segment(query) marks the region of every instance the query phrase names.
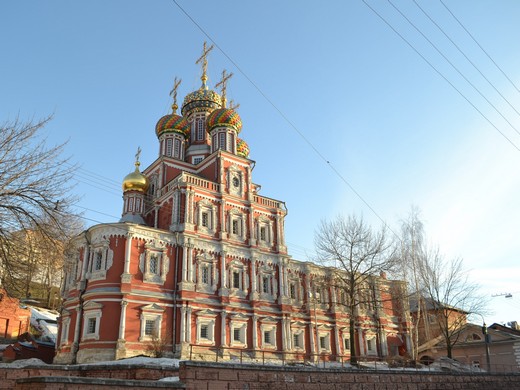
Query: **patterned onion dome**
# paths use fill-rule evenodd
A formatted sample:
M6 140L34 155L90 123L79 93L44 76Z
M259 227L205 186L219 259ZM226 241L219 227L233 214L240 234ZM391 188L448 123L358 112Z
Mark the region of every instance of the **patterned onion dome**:
M213 128L221 126L234 128L238 134L242 128L242 122L240 117L237 112L232 109L225 108L221 108L215 110L211 112L207 118L207 129L209 133Z
M159 119L156 125L156 134L159 138L162 134L170 132L174 132L178 133L182 135L186 138L189 137L190 131L190 126L187 120L183 117L173 113L173 114L166 115Z
M122 187L124 192L132 190L142 192L146 192L149 186L149 181L147 177L140 173L139 168L139 163L136 163L135 171L129 174L124 178Z
M248 158L250 150L248 145L243 139L237 138L237 149L236 147L237 153L238 155L243 157Z
M202 88L187 95L184 100L181 111L183 116L188 112L196 108L208 108L213 109L221 107L222 100L220 95L214 91L207 89Z

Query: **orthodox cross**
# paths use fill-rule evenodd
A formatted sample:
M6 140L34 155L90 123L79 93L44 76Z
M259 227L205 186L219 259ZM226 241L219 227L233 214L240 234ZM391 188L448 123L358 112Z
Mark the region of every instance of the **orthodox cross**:
M170 95L173 99L172 109L174 114L175 114L178 107L177 104L177 90L182 81L181 79L177 79L175 76L174 83L172 90L170 91Z
M235 103L234 100L230 100L229 107L230 109L235 110L240 107L240 103Z
M202 54L196 62L196 64L199 64L202 60L202 74L201 79L203 84L202 85L203 88L206 88L206 82L208 78L207 75L207 57L210 51L214 48L214 47L213 43L208 49L206 40L203 45L203 52Z
M222 105L222 107L226 108L226 98L227 82L233 75L233 73L227 74L225 68L222 72L222 78L220 82L215 85L215 88L221 87Z
M136 160L135 165L137 170L137 166L138 168L140 164L139 160L141 152L141 148L139 147L138 146L137 152L135 156Z

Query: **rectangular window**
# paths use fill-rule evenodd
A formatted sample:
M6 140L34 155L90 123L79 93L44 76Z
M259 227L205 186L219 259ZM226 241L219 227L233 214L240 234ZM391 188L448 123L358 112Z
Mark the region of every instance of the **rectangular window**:
M232 233L236 235L240 234L239 233L239 225L238 223L239 221L235 219L235 220L232 221Z
M301 341L301 334L293 334L293 343L295 347L302 348Z
M271 332L269 331L265 331L264 334L264 343L267 344L272 344L271 341Z
M233 340L236 341L240 342L241 340L241 329L239 328L234 328L233 333Z
M262 241L266 241L266 229L265 227L261 227L260 230L260 240Z
M193 164L196 165L200 163L203 159L203 157L194 157L193 160Z
M263 277L262 280L262 289L263 293L268 293L269 291L269 278L267 277Z
M346 350L350 350L350 340L346 338L345 340L344 338L344 349Z
M373 349L373 341L372 339L368 339L367 342L367 349L368 351L372 351Z
M95 264L94 269L97 270L101 270L102 264L102 253L103 252L99 251L94 255L96 256L95 260Z
M202 266L201 274L202 283L205 284L209 284L209 271L208 266Z
M155 321L153 320L146 320L145 323L145 330L144 332L145 336L155 336Z
M181 158L181 141L177 139L175 139L174 142L174 157L177 158Z
M96 331L96 326L97 318L89 318L87 322L87 330L86 334L94 334Z
M323 349L327 349L326 340L326 336L320 336L320 348Z
M236 289L240 288L240 273L238 272L233 272L233 288L237 288Z
M196 137L199 141L204 139L204 118L198 118L197 121L197 137Z
M226 133L219 133L219 148L223 150L226 150Z
M294 283L291 283L290 286L290 297L291 299L295 299L296 297L296 287Z
M156 255L152 255L154 256L151 256L149 266L149 272L153 274L158 274L158 258Z
M204 339L209 339L209 330L208 325L201 325L200 330L200 337Z
M234 138L232 134L229 134L227 138L228 143L227 148L227 149L229 152L233 152L234 150L233 146Z
M208 227L209 225L209 216L207 212L203 212L201 216L202 222L202 226L204 227Z
M135 203L135 211L139 213L141 212L140 208L141 204L141 200L140 198L136 198Z
M172 156L173 140L170 138L166 140L166 156L170 157Z

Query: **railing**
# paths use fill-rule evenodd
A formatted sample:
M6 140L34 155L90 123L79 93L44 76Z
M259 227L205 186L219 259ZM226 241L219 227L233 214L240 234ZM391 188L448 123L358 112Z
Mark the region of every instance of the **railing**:
M157 196L160 197L170 192L175 187L181 184L188 184L207 189L211 191L218 192L220 191L220 185L211 181L183 172L173 180L167 184L157 192Z
M284 208L284 203L270 198L264 197L257 195L253 195L253 200L254 202L267 207L276 208Z
M452 359L441 358L428 365L413 361L400 356L383 358L366 356L358 356L356 365L350 364L351 356L326 353L315 354L302 351L298 352L263 350L259 350L231 347L221 347L190 345L189 360L195 360L241 364L296 366L305 366L317 368L380 371L400 371L424 373L447 372L455 374L485 374L489 373L498 374L509 374L514 373L520 375L520 365L491 364L489 372L482 367L465 364Z

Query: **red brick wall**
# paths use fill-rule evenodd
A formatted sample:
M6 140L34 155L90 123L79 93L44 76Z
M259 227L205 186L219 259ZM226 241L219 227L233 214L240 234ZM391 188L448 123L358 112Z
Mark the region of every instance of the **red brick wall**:
M49 377L83 377L134 380L155 380L166 377L178 376L178 371L176 368L162 367L139 367L123 365L91 366L49 366L48 367L12 368L0 368L0 389L14 389L16 380L20 378Z
M415 372L407 373L385 372L352 372L336 370L299 367L289 367L255 366L224 364L211 364L200 362L181 362L179 374L180 379L186 386L186 390L203 390L240 389L247 388L251 390L267 389L272 390L341 390L346 389L373 390L399 390L403 389L414 390L450 389L505 390L520 389L520 375L516 374L500 375L495 374L487 375L475 374L423 373Z

